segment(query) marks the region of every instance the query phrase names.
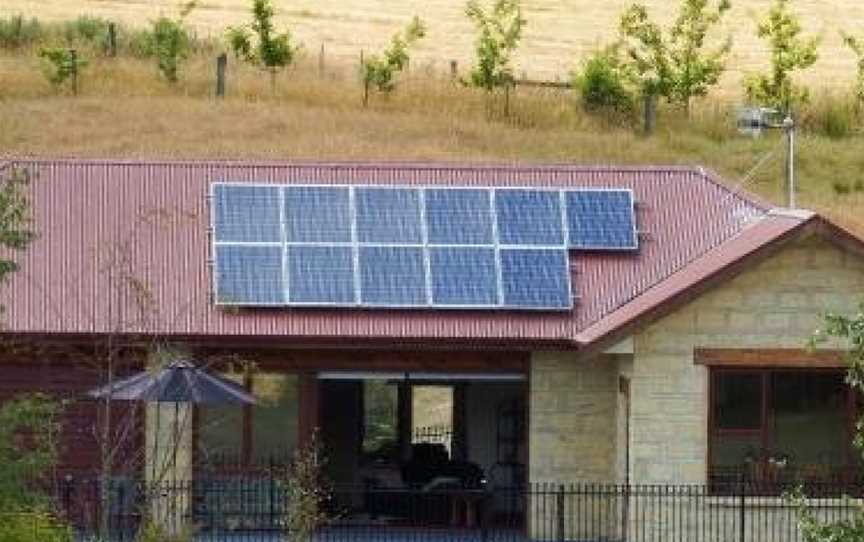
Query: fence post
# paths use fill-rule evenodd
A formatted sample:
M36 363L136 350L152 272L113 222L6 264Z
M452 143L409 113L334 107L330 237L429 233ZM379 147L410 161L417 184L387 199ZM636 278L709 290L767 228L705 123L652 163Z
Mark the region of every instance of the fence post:
M454 80L458 78L458 64L457 60L451 60L450 63L450 71L451 79L455 79Z
M745 506L746 506L745 483L742 475L739 483L739 542L745 542L746 538L745 522L746 520L746 511Z
M216 76L216 98L224 98L225 94L225 79L227 64L227 54L223 52L217 57Z
M107 30L107 42L108 50L107 52L109 57L115 57L117 53L116 26L115 22L109 22Z
M69 49L69 57L71 65L72 77L72 81L73 95L78 95L78 57L76 49Z
M644 128L645 134L649 136L653 134L656 123L656 109L657 103L656 94L652 91L647 91L644 96Z
M564 513L565 503L565 485L559 485L556 497L556 540L563 542L566 540L565 533L565 517Z
M325 74L325 46L322 42L320 49L318 63L318 68L319 78L323 78Z

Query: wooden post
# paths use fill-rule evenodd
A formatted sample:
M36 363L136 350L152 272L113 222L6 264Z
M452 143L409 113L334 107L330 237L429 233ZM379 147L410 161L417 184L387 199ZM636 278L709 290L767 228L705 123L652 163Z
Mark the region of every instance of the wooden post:
M78 64L77 49L69 49L70 61L71 65L72 77L72 83L73 95L78 95Z
M320 49L318 63L318 68L319 78L323 78L325 74L325 46L322 42Z
M109 57L116 57L117 53L116 23L112 22L109 22L107 32L107 53Z
M450 63L450 71L451 79L455 79L454 80L458 78L458 62L455 60L451 60Z
M227 64L227 54L223 52L217 57L216 74L216 98L224 98L225 94L225 80Z
M656 107L657 103L656 96L653 92L647 92L644 96L644 128L645 134L649 136L653 134L656 123Z

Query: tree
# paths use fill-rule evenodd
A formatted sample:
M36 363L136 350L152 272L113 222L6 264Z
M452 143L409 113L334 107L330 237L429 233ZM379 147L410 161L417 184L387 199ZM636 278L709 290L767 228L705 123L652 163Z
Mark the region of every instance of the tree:
M197 2L191 1L183 6L177 19L172 19L165 16L160 17L152 22L152 42L160 73L172 84L178 82L178 72L180 63L187 57L191 41L188 30L185 25L185 18L194 8Z
M789 11L790 0L776 0L766 16L758 25L758 36L767 41L771 52L771 66L769 74L752 74L745 80L745 87L748 98L761 104L778 109L783 114L789 114L797 103L806 102L808 98L807 89L794 84L792 76L794 72L806 69L813 65L818 58L817 50L819 41L816 37L806 38L801 36L802 28L797 16Z
M859 110L864 104L864 41L844 32L841 33L844 44L856 55L856 65L857 69L855 87L856 106Z
M292 45L290 31L286 30L282 33L277 33L273 21L275 11L270 0L253 0L252 10L253 20L248 26L229 27L226 34L228 42L236 58L242 59L254 65L263 66L271 75L271 84L275 89L275 79L277 71L285 68L293 62L300 47ZM253 44L253 33L257 38L257 43Z
M622 44L616 43L596 51L583 63L582 69L573 75L573 82L584 107L589 111L603 110L628 115L634 111L635 99L633 88L634 76L628 64L623 61L620 49Z
M706 42L710 31L720 23L724 15L731 7L729 0L720 0L716 6L712 6L709 0L682 0L678 15L667 35L659 25L651 20L646 7L635 3L622 14L619 27L633 71L637 74L641 92L647 97L664 96L668 101L683 106L688 112L692 98L704 96L718 81L725 69L725 61L731 47L731 39L727 38L713 50L706 50Z
M32 242L36 235L32 229L31 207L27 192L29 183L28 177L24 171L16 168L11 168L4 172L0 166L0 247L17 251L23 250ZM17 270L18 266L15 261L6 257L0 257L0 282L5 281L11 273Z
M862 303L857 314L848 316L830 313L825 316L825 330L817 330L810 343L814 346L830 339L840 340L848 345L849 351L847 356L848 364L846 383L861 394L864 394L864 303ZM806 542L859 542L864 539L864 508L854 518L833 522L820 520L808 507L800 494L795 497L801 530ZM864 416L856 421L855 445L864 457Z
M517 48L522 35L522 30L526 22L523 17L519 0L495 0L490 10L484 9L478 0L469 0L466 7L466 16L474 23L478 33L475 46L477 55L476 64L471 71L467 83L474 87L481 88L490 93L502 87L506 93L505 97L509 98L509 89L514 85L515 81L512 70L511 59L512 54ZM509 99L505 103L505 114L509 112Z
M391 92L395 87L395 74L402 71L407 65L409 61L408 49L420 39L425 36L426 30L421 20L415 16L403 32L395 34L391 40L389 48L384 51L381 56L373 55L363 60L364 106L368 105L369 87L373 87L380 92Z

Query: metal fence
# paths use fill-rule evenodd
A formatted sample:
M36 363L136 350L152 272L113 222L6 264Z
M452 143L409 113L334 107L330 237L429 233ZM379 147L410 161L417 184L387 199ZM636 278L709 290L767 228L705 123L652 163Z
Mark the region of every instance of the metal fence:
M726 487L686 485L534 485L526 488L440 489L432 491L397 488L334 488L320 504L327 519L317 531L314 540L338 542L396 541L451 542L521 542L525 541L610 542L801 542L795 506L777 490L770 495L751 485L741 483ZM268 477L229 477L152 485L117 479L103 487L93 481L74 481L65 485L58 504L82 540L107 526L110 541L133 541L144 517L152 518L169 532L194 533L193 540L205 542L258 542L286 540L289 490L278 480ZM807 504L818 518L834 521L850 519L863 513L861 484L807 488Z

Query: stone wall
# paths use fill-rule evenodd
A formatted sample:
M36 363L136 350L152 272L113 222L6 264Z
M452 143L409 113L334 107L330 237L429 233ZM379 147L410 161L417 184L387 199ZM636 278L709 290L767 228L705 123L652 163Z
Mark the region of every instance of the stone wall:
M614 356L601 356L589 361L578 361L574 352L538 352L532 357L530 373L529 428L529 478L532 483L570 483L584 481L606 482L616 478L616 445L618 398L618 365Z
M864 296L864 259L843 250L816 236L797 241L771 257L646 328L635 336L631 416L631 470L633 483L704 483L706 479L708 390L708 369L694 364L694 348L805 348L808 339L820 323L820 315L827 311L851 313Z

